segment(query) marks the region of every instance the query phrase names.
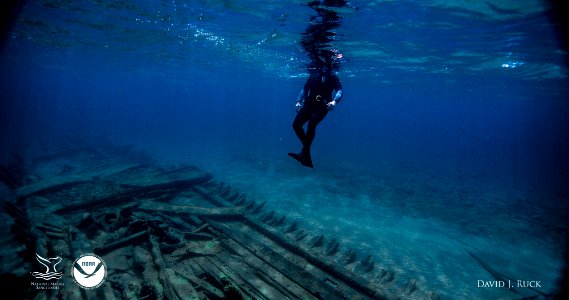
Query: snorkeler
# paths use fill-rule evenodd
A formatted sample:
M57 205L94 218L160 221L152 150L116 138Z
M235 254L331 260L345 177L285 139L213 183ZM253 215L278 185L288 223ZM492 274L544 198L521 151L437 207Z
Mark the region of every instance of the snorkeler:
M333 60L334 61L342 56L336 49L329 51L321 51L324 55L324 64L312 70L311 73L299 95L296 105L297 114L293 122L292 126L303 146L300 153L289 153L287 154L300 162L304 166L313 168L310 150L311 145L315 137L316 127L327 115L328 111L332 111L341 99L343 94L340 80L335 71ZM303 127L308 122L306 132Z

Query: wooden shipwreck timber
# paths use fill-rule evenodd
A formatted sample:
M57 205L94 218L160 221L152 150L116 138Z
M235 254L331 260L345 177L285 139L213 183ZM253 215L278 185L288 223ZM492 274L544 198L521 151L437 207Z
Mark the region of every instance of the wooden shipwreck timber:
M5 201L2 216L7 222L2 234L2 276L25 287L23 296L38 299L318 299L438 299L437 294L419 289L415 282L382 267L369 256L358 256L354 250L343 248L336 239L317 234L310 234L307 228L270 209L266 203L248 200L246 196L194 166L159 167L145 156L128 149L81 147L61 150L30 160L24 176L16 177L8 166L3 166L1 177L14 195L13 201ZM75 259L86 253L93 253L105 260L108 270L104 283L96 289L84 289L76 285L69 273ZM44 257L62 257L59 269L66 273L58 280L64 284L58 289L39 291L30 286L30 271L39 269L35 254Z

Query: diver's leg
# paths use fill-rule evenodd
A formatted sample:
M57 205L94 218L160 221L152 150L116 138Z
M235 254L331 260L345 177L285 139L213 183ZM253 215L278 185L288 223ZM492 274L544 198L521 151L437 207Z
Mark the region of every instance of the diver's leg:
M297 114L293 122L292 126L297 136L303 145L304 145L306 139L306 135L303 126L309 119L310 117L309 111L306 106L303 106Z
M315 137L317 125L324 119L328 112L327 110L324 110L313 113L308 122L306 133L305 143L303 145L303 151L302 149L303 156L303 160L302 164L308 167L313 167L313 164L311 158L310 148L313 141Z
M325 118L328 112L327 110L321 110L312 114L308 121L307 130L306 130L304 146L308 148L308 151L315 137L317 125Z
M310 116L310 110L304 105L297 114L293 122L292 126L297 136L303 145L305 144L306 136L303 126L309 120ZM302 151L299 153L288 153L289 157L290 156L304 165L304 152Z

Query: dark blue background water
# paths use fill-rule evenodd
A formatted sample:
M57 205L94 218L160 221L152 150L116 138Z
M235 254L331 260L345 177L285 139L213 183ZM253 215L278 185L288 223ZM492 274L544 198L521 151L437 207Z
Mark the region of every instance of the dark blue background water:
M193 145L218 148L224 145L239 145L270 158L299 148L289 124L294 117L293 104L304 79L262 77L248 70L209 70L204 74L186 74L172 78L159 66L144 66L145 73L128 70L131 64L138 64L137 58L124 57L118 62L107 61L104 57L96 58L62 54L58 57L38 58L30 51L19 63L3 62L3 124L4 158L10 149L35 140L66 135L94 138L103 135L113 140L144 145L162 143L171 147ZM336 161L378 167L378 163L386 160L428 169L444 174L467 173L507 179L519 189L549 189L552 185L563 186L567 170L567 153L568 103L559 93L558 81L535 84L498 76L494 78L467 76L450 80L448 76L439 76L429 81L419 78L417 83L407 82L398 83L395 77L390 84L373 84L362 78L343 78L345 96L340 106L319 127L315 151L315 158L328 166Z
M99 2L82 5L30 1L10 30L0 56L0 137L2 162L10 161L12 153L23 153L30 145L69 136L95 142L100 136L120 144L133 144L171 162L183 158L207 170L229 160L243 159L245 168L287 159L285 154L301 148L291 128L296 97L306 78L303 53L299 49L298 38L312 12L300 3L264 4L256 11L251 9L256 4L247 2L223 5L219 2L143 4L121 7L101 7ZM336 176L349 182L351 174L373 174L443 186L450 191L468 186L475 198L496 195L480 202L500 201L495 204L509 208L512 215L538 215L537 220L552 221L543 227L543 235L551 235L559 255L566 229L562 218L567 216L569 155L569 110L566 57L557 38L555 26L543 11L523 13L477 11L434 3L425 4L411 3L365 3L359 12L347 12L339 47L347 59L340 72L345 96L339 106L319 126L313 150L316 177ZM283 176L296 176L310 170L277 170ZM482 211L462 211L482 220L492 218ZM253 183L270 172L262 169L247 179ZM274 20L288 12L287 24L281 27ZM341 186L363 194L356 185ZM278 39L263 41L275 32ZM538 206L539 212L526 208Z

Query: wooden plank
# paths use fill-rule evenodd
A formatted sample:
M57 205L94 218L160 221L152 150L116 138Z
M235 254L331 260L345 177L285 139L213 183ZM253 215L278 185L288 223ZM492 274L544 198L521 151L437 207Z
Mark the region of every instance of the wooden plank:
M321 259L295 244L290 243L281 236L267 229L248 218L244 217L244 220L246 224L251 226L265 236L291 252L306 259L311 264L319 268L325 272L347 284L354 289L364 294L373 299L391 299L398 298L398 296L380 287L371 287L368 282L359 275L341 269L332 262L323 258Z
M67 189L86 183L93 181L90 177L87 180L85 176L73 175L68 176L63 176L44 181L41 181L31 185L24 186L18 189L16 193L18 198L23 198L38 194L52 193L60 190Z
M297 284L304 287L309 293L315 297L325 299L334 299L345 298L345 296L332 289L321 279L314 276L308 271L293 264L280 254L274 251L265 245L238 231L234 230L228 226L224 226L208 218L207 222L217 230L223 233L228 237L232 239L260 259L277 270L282 274Z
M267 299L286 299L282 295L275 291L271 287L263 286L253 286L251 281L245 281L241 276L249 270L245 269L241 269L237 271L231 269L228 265L217 259L219 255L214 256L216 257L207 257L199 258L200 264L202 267L207 269L209 273L216 277L216 278L220 283L225 284L224 291L229 287L234 288L239 295L240 296L234 295L234 298L249 299L247 298L254 299L266 297L270 295L274 296ZM224 296L230 298L228 294Z
M31 196L30 195L52 193L61 190L67 189L78 185L94 181L94 178L102 178L116 174L133 167L133 165L120 165L119 167L107 168L97 171L80 174L76 174L52 177L32 184L20 187L16 192L17 198L23 198Z
M195 185L203 184L211 180L211 175L205 174L204 176L188 179L175 181L148 186L140 188L136 188L100 199L87 201L68 205L54 211L54 213L63 214L74 213L84 211L90 211L102 208L106 208L119 206L137 199L144 199L156 194L163 194L167 193L180 192Z
M223 265L236 269L234 265L238 264L242 267L235 275L259 291L267 284L277 290L288 299L317 299L301 286L284 276L277 270L258 258L252 253L233 240L224 238L219 240L226 247L240 256L240 259L235 259L235 256L225 252L220 253L214 257L223 262Z
M173 205L164 203L160 203L151 201L145 201L141 206L136 209L146 212L160 212L176 214L185 214L198 216L211 217L215 217L238 218L242 217L242 209L238 207L216 207L212 208L182 205Z
M199 183L204 183L213 179L212 175L202 171L194 167L183 167L170 170L166 170L156 167L144 167L142 170L130 172L125 172L120 176L114 176L114 180L118 183L127 188L142 189L148 188L153 189L158 189L177 188L181 185L186 185L187 182L192 182L193 179L199 179L204 181Z
M158 277L163 287L164 293L165 298L175 300L173 299L178 299L174 290L172 286L170 275L168 271L161 252L160 247L158 242L154 236L150 235L149 239L151 246L150 250L157 268L158 272Z
M139 232L126 237L98 248L95 248L94 251L97 255L102 256L112 251L125 246L132 245L133 243L142 241L148 238L148 231L144 230L146 231Z

